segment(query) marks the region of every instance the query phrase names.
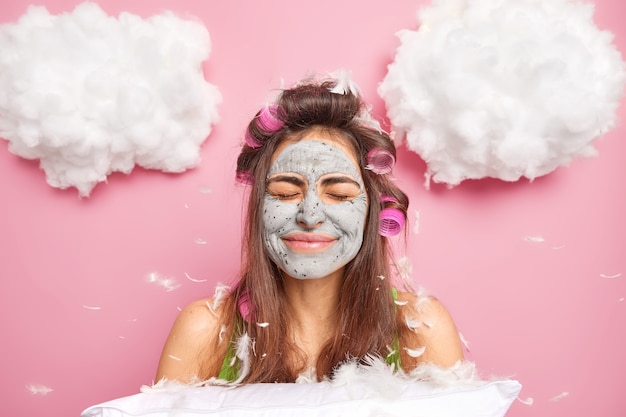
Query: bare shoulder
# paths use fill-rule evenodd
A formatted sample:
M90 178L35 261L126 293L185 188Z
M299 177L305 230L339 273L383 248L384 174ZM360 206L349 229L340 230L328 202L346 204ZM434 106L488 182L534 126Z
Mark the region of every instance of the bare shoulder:
M214 307L214 302L212 298L207 298L193 301L183 309L178 316L173 326L172 330L184 334L189 334L199 336L205 335L207 330L213 330L219 323L219 308Z
M409 331L403 333L407 336L403 339L404 351L403 363L412 364L411 368L420 363L430 363L448 368L463 358L462 346L457 328L451 315L446 307L437 298L430 296L424 296L408 292L398 292L399 311L404 317L404 321Z
M195 301L186 306L178 315L170 331L162 351L155 380L158 381L164 378L170 380L177 380L181 382L188 382L198 378L203 379L212 372L213 364L207 362L207 358L219 356L222 352L219 341L224 338L223 315L222 308L215 305L213 299L208 298Z

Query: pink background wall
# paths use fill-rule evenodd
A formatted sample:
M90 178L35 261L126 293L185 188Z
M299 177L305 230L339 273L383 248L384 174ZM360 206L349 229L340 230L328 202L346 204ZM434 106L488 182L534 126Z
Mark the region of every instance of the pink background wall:
M283 78L288 84L311 72L349 68L377 116L384 116L384 104L375 92L399 43L393 33L402 28L416 29L416 10L428 1L398 0L391 2L321 0L300 5L292 1L106 0L99 4L112 16L125 10L146 17L167 10L195 15L204 22L213 39L213 53L205 68L208 81L218 86L225 98L220 108L221 119L202 149L203 161L198 168L178 176L136 169L130 176L116 174L95 188L90 198L79 199L75 190L62 191L49 187L37 165L8 153L6 141L0 141L0 189L2 213L0 220L0 328L2 333L0 363L1 416L75 416L88 405L137 392L141 384L151 384L162 343L179 308L194 299L212 294L216 282L230 282L238 268L243 191L232 182L236 155L247 121ZM407 251L414 267L414 279L444 301L452 312L471 349L468 355L485 375L512 376L524 384L521 399L534 398L532 406L515 401L508 416L623 416L626 409L623 378L626 373L626 232L624 187L626 178L626 105L619 109L621 124L598 142L599 157L577 161L533 182L505 183L493 180L465 183L451 190L437 186L427 192L422 185L425 166L418 156L401 149L395 174L412 199L412 209L420 211L419 234L408 234ZM620 0L595 0L597 26L613 32L622 55L626 49L626 5ZM27 0L2 1L0 22L13 22L27 10ZM151 271L175 278L182 287L170 292L145 281ZM71 11L79 1L53 0L42 2L53 13ZM47 395L32 395L25 386L38 383L55 389ZM529 242L528 237L543 237L543 242ZM564 391L570 395L555 401Z

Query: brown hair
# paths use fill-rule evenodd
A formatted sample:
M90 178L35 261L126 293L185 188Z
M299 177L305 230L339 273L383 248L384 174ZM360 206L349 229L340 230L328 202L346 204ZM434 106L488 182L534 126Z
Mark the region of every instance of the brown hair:
M225 305L229 310L224 316L228 325L235 322L243 324L244 329L254 341L254 348L250 356L250 371L243 382L293 382L306 366L299 348L288 337L288 318L285 307L285 297L281 273L269 257L263 242L264 227L262 214L267 174L275 149L285 140L297 140L312 129L322 129L352 146L358 161L369 200L363 243L359 252L346 266L336 309L337 325L335 334L327 340L316 363L317 378L332 376L332 370L347 359L361 360L370 355L384 357L403 326L398 325L389 281L390 264L387 239L378 233L378 218L381 208L392 205L406 214L408 198L388 177L366 169L368 152L375 148L387 150L395 157L395 147L387 134L373 127L361 118L364 105L360 97L353 94L340 94L329 92L337 83L333 80L320 81L310 80L281 93L276 103L276 117L285 124L275 132L266 132L258 122L259 114L250 122L247 132L255 140L253 146L244 145L237 161L237 178L249 178L251 184L246 221L243 252L243 266L240 280L233 290L232 297ZM237 307L239 299L246 292L254 318L248 323L243 321ZM381 195L391 196L395 201L381 202ZM270 326L258 327L256 322L268 322Z

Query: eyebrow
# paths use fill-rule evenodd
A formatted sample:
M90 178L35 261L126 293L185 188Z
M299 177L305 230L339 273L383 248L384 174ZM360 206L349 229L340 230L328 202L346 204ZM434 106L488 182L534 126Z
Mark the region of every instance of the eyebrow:
M305 186L307 184L300 178L295 176L282 174L280 175L274 176L268 179L267 182L268 185L275 182L285 182L301 187Z
M361 187L359 183L353 179L347 176L330 176L332 177L327 177L322 179L321 181L321 185L323 186L327 186L335 184L341 184L345 183L352 184L356 186L360 189Z

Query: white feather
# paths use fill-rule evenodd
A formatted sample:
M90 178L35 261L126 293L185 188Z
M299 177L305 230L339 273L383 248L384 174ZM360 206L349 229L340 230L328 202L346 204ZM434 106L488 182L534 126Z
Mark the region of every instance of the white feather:
M356 84L352 79L351 72L341 69L328 74L333 78L336 79L336 85L331 89L329 91L335 94L351 94L357 96L359 92L358 86Z
M32 393L34 395L46 395L51 392L55 390L47 386L43 385L26 385L26 389Z
M405 323L409 329L413 331L417 330L420 326L420 322L407 316L405 318Z
M550 401L553 402L557 402L569 396L569 392L562 392L562 393L556 396L551 398Z
M332 381L333 385L343 385L353 383L361 383L371 386L379 391L381 395L391 398L396 398L402 390L402 386L409 382L429 382L441 388L457 386L461 384L470 385L481 381L476 372L474 363L467 361L459 361L451 367L444 368L430 364L419 364L414 370L407 374L401 370L394 372L393 368L384 362L381 358L367 357L362 365L356 360L350 360L338 367L333 376Z
M527 399L523 399L519 397L516 399L523 404L530 406L533 405L534 401L534 398L530 397L526 398Z
M250 348L252 341L248 334L244 332L237 341L236 352L236 356L240 362L240 371L237 379L232 384L240 384L243 380L248 374L250 369Z
M459 336L461 342L468 352L470 352L469 343L465 338L463 334L460 331L459 334L458 332Z
M216 314L217 310L220 306L225 298L230 292L230 286L222 284L218 284L215 289L213 300L213 304L209 306L207 302L207 305L212 313Z
M189 274L185 272L184 275L185 273L186 278L193 282L200 283L208 281L205 279L196 279L192 278Z
M219 344L221 344L223 342L224 338L224 333L225 335L227 328L225 324L221 325L220 330L218 336Z
M421 295L418 292L418 296L414 304L414 307L417 312L423 312L432 299L430 296Z
M426 347L424 346L419 348L413 349L407 348L405 347L404 349L410 357L416 358L419 357L423 355L426 349Z
M174 278L170 278L161 276L158 272L152 272L147 275L147 281L161 287L165 288L169 292L174 290L180 287L180 283L179 285Z

